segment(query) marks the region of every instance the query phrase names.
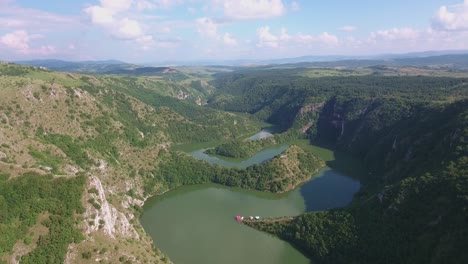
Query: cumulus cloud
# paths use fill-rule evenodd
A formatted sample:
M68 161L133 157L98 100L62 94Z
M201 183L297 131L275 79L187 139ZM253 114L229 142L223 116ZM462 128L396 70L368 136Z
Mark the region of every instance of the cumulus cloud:
M238 40L234 36L227 32L223 34L218 32L218 24L210 18L205 17L196 19L196 28L199 35L209 39L211 44L220 46L224 46L233 47L238 46Z
M143 37L145 37L143 30L139 22L135 20L125 18L119 21L119 23L118 32L117 30L116 36L120 37L124 39L137 39Z
M339 41L338 37L334 36L336 35L329 34L328 32L324 32L322 33L316 37L315 36L315 41L323 44L329 46L334 46L338 45Z
M56 49L54 46L48 45L37 47L35 48L30 46L30 42L35 39L42 38L41 35L34 34L30 34L24 30L19 30L3 35L0 39L0 44L1 44L10 49L11 49L20 54L27 55L35 54L36 55L47 55L51 54L56 53Z
M279 47L279 38L271 33L269 28L270 27L266 26L257 29L257 33L256 33L258 40L257 47L268 47L275 48Z
M100 6L93 6L86 8L84 11L90 16L92 23L100 25L105 25L112 24L114 21L113 13L112 11Z
M149 49L152 45L154 41L152 36L145 33L145 25L141 22L133 18L129 18L127 13L134 8L138 9L147 8L152 8L153 3L146 1L122 0L100 0L100 5L96 5L85 8L84 11L89 17L92 23L100 27L110 33L110 35L118 39L130 41L140 44L143 49Z
M448 6L444 6L440 7L438 11L432 20L432 27L437 30L454 31L468 31L468 0L465 0L462 4L446 7Z
M264 19L283 15L285 11L285 7L281 0L217 0L222 2L224 11L224 15L228 18L242 20L260 19Z
M27 32L22 30L18 30L18 31L13 32L5 35L0 39L2 43L6 46L10 48L21 50L25 50L29 49L29 45L28 43L33 37L34 36L30 36Z
M381 30L374 32L371 33L370 38L371 41L375 41L379 39L390 40L413 40L419 38L422 32L422 31L411 28L392 28L394 29Z
M408 52L413 51L436 50L459 49L468 49L468 32L457 32L436 30L431 28L421 29L406 27L404 28L396 28L379 30L374 32L371 32L367 40L362 41L356 40L351 44L358 49L365 49L369 52Z
M300 32L293 35L289 35L286 28L282 28L279 35L276 35L270 32L270 28L266 26L257 29L257 47L266 47L275 48L284 47L288 48L302 46L311 46L315 44L321 45L327 47L333 47L339 44L339 39L334 35L324 32L318 35L304 34Z
M223 37L223 43L228 46L237 46L238 44L237 38L236 40L230 33L225 33Z
M212 38L216 38L218 35L218 25L210 18L204 17L196 20L197 30L197 31L200 35L205 36Z

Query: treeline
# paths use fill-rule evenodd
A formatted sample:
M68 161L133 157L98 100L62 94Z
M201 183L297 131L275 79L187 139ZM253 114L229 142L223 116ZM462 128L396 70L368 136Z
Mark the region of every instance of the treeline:
M80 231L76 229L77 215L84 213L84 209L81 204L81 199L86 179L83 175L73 178L56 178L30 173L8 180L8 175L0 175L0 255L11 254L14 244L19 240L23 239L26 244L34 242L36 246L31 252L21 258L21 263L63 263L66 252L69 244L79 242L84 238ZM31 241L32 234L29 228L36 224L41 214L46 216L45 220L40 223L48 229L47 234L39 236L38 241Z

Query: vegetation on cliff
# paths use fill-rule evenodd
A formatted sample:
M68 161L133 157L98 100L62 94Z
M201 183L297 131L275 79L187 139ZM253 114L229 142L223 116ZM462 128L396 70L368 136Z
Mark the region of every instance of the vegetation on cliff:
M307 127L306 133L312 142L326 145L361 156L372 173L362 177L363 188L350 208L305 214L291 220L247 222L247 224L290 241L313 259L321 263L455 263L466 262L467 256L461 248L467 243L466 236L467 231L463 223L468 220L466 195L468 146L466 142L468 121L467 79L419 78L396 78L354 77L346 80L350 82L345 85L340 78L303 81L310 84L321 83L334 93L319 93L322 97L318 97L306 89L302 91L291 89L301 93L300 100L290 100L289 96L281 95L278 108L264 111L268 106L252 113L261 115L268 113L269 120L274 120L277 111L288 114L291 120L287 128L300 130ZM275 91L277 83L266 85L261 80L255 79L266 90ZM250 79L244 76L233 82L241 83ZM234 93L234 98L243 98L244 92ZM248 86L254 91L257 83ZM289 112L278 109L294 109ZM422 91L428 92L421 96Z

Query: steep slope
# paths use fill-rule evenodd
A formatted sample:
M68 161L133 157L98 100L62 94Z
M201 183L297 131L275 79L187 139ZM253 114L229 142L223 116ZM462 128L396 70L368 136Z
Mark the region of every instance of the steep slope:
M51 255L46 263L80 263L95 259L113 262L122 261L155 263L167 260L159 251L152 251L152 241L144 233L138 221L140 207L148 196L166 191L170 186L164 181L148 181L140 174L147 170L156 168L161 160L160 156L171 156L168 149L173 143L196 142L218 139L257 130L257 125L244 117L209 109L205 112L197 106L174 99L143 85L136 85L140 81L152 83L152 80L140 80L121 77L93 76L53 72L39 68L2 64L0 68L0 171L2 175L0 206L10 208L15 196L7 197L9 190L21 192L20 199L26 199L16 210L21 210L25 207L37 207L32 212L17 216L14 211L7 211L0 223L1 233L10 235L2 236L0 250L1 260L20 259L26 263L44 262L42 258ZM54 212L64 212L62 207L53 210L55 195L49 195L47 189L51 185L64 186L62 192L72 195L72 185L76 194L74 203L63 220L57 219ZM71 238L65 233L54 230L56 221L71 221L72 230L81 235ZM148 105L131 96L130 89L144 91L155 100ZM45 198L44 205L27 199L25 190L29 190ZM28 177L45 179L38 183L28 180ZM16 233L7 233L16 228L20 228ZM51 246L49 254L43 250ZM54 236L61 242L53 242ZM71 228L69 223L62 228ZM24 239L26 244L17 242ZM45 222L47 229L42 231ZM180 110L175 112L171 108Z
M169 81L144 77L98 76L54 72L41 68L20 66L12 64L0 64L0 210L0 262L45 263L87 263L92 262L163 263L170 262L144 232L138 220L145 200L152 195L157 195L182 185L213 182L228 185L274 192L286 191L309 179L323 164L318 158L293 146L282 158L278 157L267 163L242 170L225 168L197 160L187 154L170 150L171 146L189 142L193 143L236 138L259 130L259 124L248 116L225 112L197 105L159 88L174 85ZM186 86L189 91L197 90Z
M350 208L326 212L310 213L291 219L269 219L245 223L290 241L318 263L465 263L468 256L462 248L467 244L465 223L468 219L466 195L468 146L466 142L468 122L468 79L417 77L377 77L373 76L308 78L294 76L302 70L296 69L288 72L272 71L224 74L217 82L219 88L225 90L210 101L212 107L251 112L287 129L304 133L313 143L325 145L360 156L372 173L362 176L363 187ZM236 104L244 98L251 98L243 105ZM264 99L268 93L273 98Z
M272 223L248 223L253 227L272 233L291 241L314 259L322 263L454 263L463 263L468 261L468 256L463 248L468 242L467 237L468 231L464 223L468 220L467 206L468 162L468 145L466 141L468 122L468 100L448 106L437 114L426 112L426 120L409 124L406 131L399 132L402 137L416 137L418 142L406 142L406 147L412 154L394 159L393 164L386 164L390 172L381 172L385 177L380 180L386 184L377 193L366 187L358 196L353 206L347 209L325 212L305 214L292 220ZM418 134L426 128L428 124L434 125L431 129ZM396 148L388 152L398 156ZM394 157L386 157L385 164ZM385 155L375 157L376 162Z
M382 172L398 174L402 168L396 163L401 160L414 161L409 163L419 165L426 164L423 158L433 146L432 142L440 136L432 131L438 123L444 120L447 115L441 114L448 104L468 97L468 78L401 77L364 76L307 78L299 75L305 69L292 69L290 70L271 70L248 72L244 71L222 74L214 83L219 88L218 93L209 102L209 106L220 109L227 109L233 111L247 111L286 130L302 133L316 144L328 145L339 150L355 154L363 158L367 166L377 175L382 175ZM405 166L407 170L417 169L418 166ZM430 115L434 120L427 120Z

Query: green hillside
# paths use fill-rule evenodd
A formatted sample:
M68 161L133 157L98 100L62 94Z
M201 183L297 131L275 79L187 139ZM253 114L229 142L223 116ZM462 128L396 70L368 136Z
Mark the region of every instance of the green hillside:
M295 69L289 71L271 70L255 72L239 72L224 74L216 80L216 86L225 91L210 100L212 107L234 111L247 111L287 130L297 130L304 133L315 144L324 145L360 156L371 172L360 179L364 185L351 207L327 212L309 213L290 220L271 220L247 222L251 226L276 235L291 242L318 263L464 263L468 257L461 247L467 243L465 223L468 219L466 194L468 146L466 142L468 123L468 82L467 78L401 77L377 77L368 75L349 77L296 77L303 70Z
M0 240L0 261L10 262L13 258L25 263L61 263L65 260L75 263L86 263L91 259L98 258L111 262L170 262L154 245L144 232L138 220L144 201L150 196L162 193L182 185L214 182L226 185L276 192L284 192L309 179L324 164L317 158L299 148L290 147L286 159L275 159L270 162L242 170L224 168L199 161L182 152L172 151L172 145L229 140L258 131L261 125L256 119L244 114L235 114L201 106L188 97L209 95L211 87L205 81L210 76L194 77L192 81L174 81L151 77L135 77L110 75L89 75L55 72L43 68L0 64L0 172L2 176L0 187L0 207L4 209L0 219L0 233L4 234ZM285 168L290 168L299 174L292 175ZM186 96L180 98L181 90ZM57 190L51 186L61 186Z
M317 69L311 68L244 68L234 71L207 68L183 69L169 76L91 75L51 71L44 68L1 63L0 69L0 218L0 262L43 263L85 263L98 259L106 263L169 263L169 259L145 233L138 220L145 200L183 185L213 183L277 193L286 192L309 180L324 164L333 167L310 152L306 146L292 144L296 139L307 139L315 145L321 145L360 157L370 173L361 177L362 188L349 208L301 215L291 220L260 221L247 224L291 242L318 263L454 263L468 259L462 247L467 244L466 213L468 106L468 76L443 70L406 68ZM226 168L200 161L176 149L183 144L218 142L212 153L235 157L247 157L264 148L286 142L291 144L287 151L268 162L243 169ZM265 126L264 121L274 125L280 133L271 138L255 141L244 140Z

